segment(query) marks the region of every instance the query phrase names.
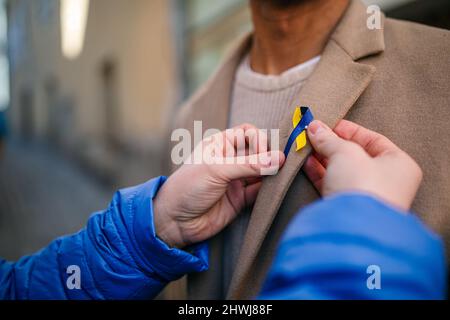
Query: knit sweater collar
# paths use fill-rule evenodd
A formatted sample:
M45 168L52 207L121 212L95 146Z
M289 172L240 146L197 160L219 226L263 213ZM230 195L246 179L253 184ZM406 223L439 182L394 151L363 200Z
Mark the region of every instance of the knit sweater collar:
M252 70L250 63L250 58L248 54L242 61L238 68L236 75L236 84L244 86L251 90L262 91L276 91L284 89L304 81L311 75L315 67L320 60L320 56L311 59L299 65L293 67L278 75L266 75L258 73Z

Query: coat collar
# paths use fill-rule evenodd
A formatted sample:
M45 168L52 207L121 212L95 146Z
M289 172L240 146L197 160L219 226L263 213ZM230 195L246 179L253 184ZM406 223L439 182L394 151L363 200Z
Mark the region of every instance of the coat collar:
M384 31L384 24L385 18L383 14L381 14L381 29L377 29L371 30L367 27L367 23L369 16L367 12L367 7L359 0L352 0L346 12L337 26L330 39L332 41L333 41L355 61L373 55L379 54L385 50Z

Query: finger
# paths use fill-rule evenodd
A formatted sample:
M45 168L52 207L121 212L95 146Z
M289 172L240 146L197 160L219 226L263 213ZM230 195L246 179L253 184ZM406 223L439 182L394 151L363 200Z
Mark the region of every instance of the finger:
M312 154L312 156L314 156L320 163L324 168L327 168L328 166L329 160L325 157L314 151Z
M260 177L249 177L251 178L246 178L245 181L246 185L249 185L262 181L262 178Z
M330 128L320 121L316 120L308 126L308 136L311 143L317 153L323 157L328 158L332 158L336 154L343 151L346 147L347 143L342 139L337 136Z
M380 134L365 128L353 122L345 120L341 120L338 124L334 130L337 135L342 138L346 140L354 142L361 146L370 156L375 157L389 151L396 151L400 150L396 145L387 138Z
M201 156L204 157L206 156L211 157L231 157L236 156L235 143L236 143L232 137L232 133L229 129L224 131L218 132L202 140L202 148L200 149L196 148L196 151L202 152Z
M268 140L267 133L265 130L261 130L256 128L246 128L245 131L246 142L248 146L248 148L251 154L268 152L267 151L269 150L268 145Z
M233 157L224 159L224 164L212 164L212 170L222 178L228 181L247 178L260 177L279 169L284 163L285 158L283 153L279 151L273 151L259 154L255 154L248 156Z
M225 157L242 156L246 156L246 145L245 130L248 126L248 128L252 128L252 126L247 124L242 125L238 126L225 130L223 138L225 139L225 143L226 149L224 153Z
M324 178L326 173L326 169L325 168L315 156L310 156L306 161L303 170L306 174L308 178L313 184L316 189L321 193Z
M228 156L235 154L241 156L250 154L263 153L268 151L268 142L267 133L263 130L259 129L253 125L246 123L237 126L226 130L223 138L226 140L224 144L227 147L232 146L232 150L225 150L224 154Z
M256 182L258 183L251 184L245 187L244 191L245 199L245 206L248 206L253 205L256 200L257 196L262 185L262 182Z

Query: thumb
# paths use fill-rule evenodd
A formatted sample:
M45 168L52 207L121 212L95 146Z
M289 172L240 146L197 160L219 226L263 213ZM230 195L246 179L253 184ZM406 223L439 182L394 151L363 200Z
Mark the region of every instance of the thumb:
M214 171L223 178L230 181L246 178L258 177L276 174L284 163L285 157L283 153L279 151L273 151L245 156L233 157L225 158L224 164L214 164Z
M331 158L336 154L342 151L346 145L346 141L340 138L326 125L322 121L314 120L308 127L308 137L313 147L317 153L327 158Z

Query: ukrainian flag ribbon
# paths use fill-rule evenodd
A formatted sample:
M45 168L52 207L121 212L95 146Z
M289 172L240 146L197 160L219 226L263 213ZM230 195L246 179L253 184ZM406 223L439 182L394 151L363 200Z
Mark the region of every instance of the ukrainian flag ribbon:
M298 143L297 144L296 151L299 151L305 147L307 142L306 135L306 128L314 119L313 115L309 107L302 106L296 108L292 120L294 129L289 137L287 144L284 151L285 156L287 157L294 142Z

